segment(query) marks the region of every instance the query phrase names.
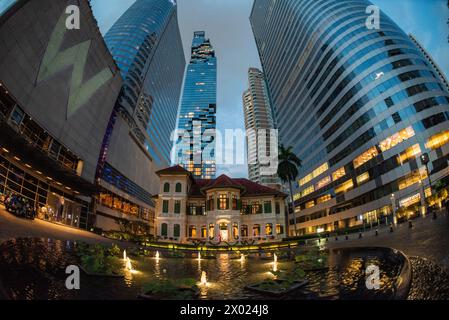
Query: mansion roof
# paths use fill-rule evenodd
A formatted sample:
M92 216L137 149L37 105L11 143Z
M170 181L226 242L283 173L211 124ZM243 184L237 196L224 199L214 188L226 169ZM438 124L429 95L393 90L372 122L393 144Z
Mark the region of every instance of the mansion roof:
M207 190L212 189L227 188L225 189L231 188L240 189L242 197L269 196L287 197L287 195L280 191L254 182L244 178L231 178L224 174L215 179L200 179L194 178L192 174L181 166L178 165L155 172L159 175L187 175L191 178L192 182L189 192L189 197L204 197Z

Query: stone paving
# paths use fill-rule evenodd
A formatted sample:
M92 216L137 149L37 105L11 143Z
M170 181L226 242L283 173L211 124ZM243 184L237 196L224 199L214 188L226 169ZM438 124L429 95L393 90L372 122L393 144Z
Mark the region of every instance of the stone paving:
M449 271L449 217L446 213L440 212L436 220L432 219L431 215L413 220L413 228L410 229L408 223L399 224L391 233L388 227L379 229L379 235L375 237L375 228L364 233L363 238L359 239L359 234L352 234L348 236L350 240L345 240L345 236L340 236L337 242L334 238L330 238L327 247L331 248L344 247L370 246L391 247L402 251L408 256L415 256L422 257L434 262L443 268Z

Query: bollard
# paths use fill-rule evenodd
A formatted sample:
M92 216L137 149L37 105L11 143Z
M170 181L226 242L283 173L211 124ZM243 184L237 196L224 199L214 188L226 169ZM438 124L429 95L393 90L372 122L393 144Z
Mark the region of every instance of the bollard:
M375 232L375 236L378 236L378 230L376 228Z
M433 215L432 219L435 220L437 219L437 215L436 211L433 211Z
M393 226L390 226L390 233L392 233L394 231Z
M359 239L363 238L362 237L362 233L360 231L359 235Z
M347 240L349 239L347 234L345 237L346 241Z
M413 226L411 219L409 222L409 227L410 229L414 227Z

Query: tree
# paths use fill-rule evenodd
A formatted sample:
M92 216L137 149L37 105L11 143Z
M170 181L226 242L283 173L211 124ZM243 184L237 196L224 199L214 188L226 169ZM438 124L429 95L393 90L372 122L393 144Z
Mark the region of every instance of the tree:
M293 196L292 181L295 181L299 173L298 168L302 166L302 162L300 158L295 155L292 151L292 147L285 148L284 145L281 144L279 148L279 157L278 168L277 173L279 177L284 183L288 182L289 186L291 201L292 201L293 211L294 225L295 235L297 235L296 219L296 215L294 201ZM288 218L288 211L287 216Z

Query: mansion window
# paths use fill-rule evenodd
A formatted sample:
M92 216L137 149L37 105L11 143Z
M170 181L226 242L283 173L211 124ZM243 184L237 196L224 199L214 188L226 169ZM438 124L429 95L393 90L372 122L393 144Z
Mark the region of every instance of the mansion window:
M272 205L271 201L265 201L264 204L264 213L268 214L271 213L272 213Z
M228 210L229 208L229 200L227 194L221 194L219 195L218 204L218 209L221 210Z
M276 214L280 214L281 213L281 209L280 204L281 203L277 202L275 204L275 212Z
M279 234L283 234L284 232L284 230L283 225L279 224L277 224L276 227L276 232L279 236Z
M233 225L233 235L234 239L237 239L238 237L238 225L239 224L235 223Z
M233 195L232 198L232 210L238 210L238 200L236 195Z
M164 193L168 193L170 190L170 185L169 183L165 183L164 186L163 191Z
M175 187L175 192L178 193L182 192L182 185L181 183L177 183Z
M266 224L265 229L265 233L267 236L271 236L273 233L273 225L271 223L267 223L269 224Z
M168 225L165 223L164 222L161 226L161 236L167 237L168 235Z
M162 213L168 213L169 209L169 200L163 200Z
M180 226L179 224L175 224L174 227L174 231L173 236L176 238L180 237Z
M213 211L214 209L214 200L213 196L211 196L208 198L207 205L207 211Z
M252 203L251 208L251 213L254 214L261 214L262 212L262 208L259 202L257 201L256 201Z
M260 225L254 225L253 228L253 236L255 237L259 237L261 232L261 230Z
M241 236L244 237L248 237L248 226L246 225L242 225L241 228Z
M209 238L212 238L210 239L214 238L214 234L215 228L213 223L212 223L210 224L209 225Z
M189 237L194 238L198 237L197 236L197 231L196 226L190 226L189 229Z
M204 225L201 229L201 237L203 238L207 238L207 227L205 226Z
M175 200L174 207L174 213L176 214L180 214L181 210L181 201L179 200Z

